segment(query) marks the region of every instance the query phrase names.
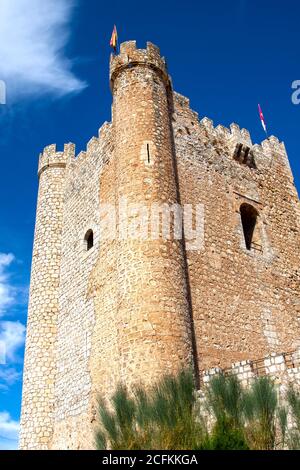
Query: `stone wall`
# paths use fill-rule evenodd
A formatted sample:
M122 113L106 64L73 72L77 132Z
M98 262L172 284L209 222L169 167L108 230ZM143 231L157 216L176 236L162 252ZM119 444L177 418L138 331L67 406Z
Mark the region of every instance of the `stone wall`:
M216 365L226 366L233 362L249 358L255 359L270 353L298 348L300 339L299 304L299 201L283 144L273 137L259 145L253 146L248 132L234 124L228 129L221 126L213 127L213 122L206 118L199 121L197 114L190 109L188 99L175 94L174 130L179 173L181 203L196 203L200 201L204 204L204 246L202 250L187 252L192 296L192 303L199 354L198 358L201 369ZM259 249L246 250L239 207L244 203L251 205L258 212L257 233ZM233 156L237 144L249 146L254 165L240 163Z
M206 385L210 382L211 378L221 373L227 375L231 374L235 375L244 386L249 386L255 377L263 376L267 376L274 380L284 394L288 385L291 384L298 390L300 386L300 350L296 350L291 352L278 354L273 353L261 359L255 360L245 360L233 363L230 368L226 368L214 367L207 370L201 371L201 384Z
M46 148L40 157L39 164L39 188L32 264L29 307L28 311L27 334L24 369L20 441L20 447L24 449L47 449L54 433L55 393L55 382L57 370L57 320L59 312L59 298L61 258L62 250L61 239L63 220L63 208L66 168L72 150L70 146L65 146L65 152L57 152L54 145Z
M253 145L248 131L232 124L229 129L214 125L208 118L199 119L197 113L190 109L189 100L173 91L165 62L158 49L150 43L142 51L131 41L121 46L121 53L111 59L110 79L113 95L112 122L103 124L98 137L91 138L86 150L75 157L75 147L69 143L61 153L53 146L46 148L39 162L40 182L32 270L24 378L21 430L21 448L93 449L98 395L108 398L120 380L129 385L140 381L151 384L163 374L193 362L198 379L203 378L199 371L213 367L228 367L234 361L236 371L246 379L253 377L252 361L268 355L297 349L300 345L299 258L299 202L284 146L274 136L259 145ZM185 240L163 239L161 232L156 240L123 240L121 220L116 216L117 239L104 239L99 227L103 204L112 204L117 210L124 197L130 203L142 203L148 208L154 203L202 204L204 208L204 242L198 250L188 250ZM240 212L243 203L255 210L257 221L250 250L246 247ZM298 380L299 371L289 366L278 377ZM272 355L263 366L285 368L279 357ZM94 247L87 251L84 239L88 230L94 230ZM133 213L130 220L134 222L138 215Z
M213 377L222 374L227 376L232 375L236 376L244 389L249 389L256 378L264 376L268 377L274 384L277 395L278 404L288 410L287 421L287 427L290 431L296 427L287 400L287 391L291 385L295 391L300 392L300 349L294 351L279 354L273 353L263 358L255 360L245 360L234 363L230 367L226 368L214 367L207 370L201 371L201 387L197 393L197 397L200 407L202 416L205 418L208 429L212 429L215 419L209 411L205 404L206 400L206 389ZM281 443L280 434L280 429L277 424L278 442Z
M57 375L55 393L56 406L55 411L55 434L52 446L56 448L88 448L92 442L91 430L84 424L89 421L90 411L91 378L89 367L89 362L95 318L93 299L88 295L88 289L89 277L98 257L100 248L99 206L100 176L110 156L110 125L105 124L100 131L102 139L94 138L88 143L86 152L81 152L78 157L71 162L67 170L67 180L65 191L62 240L63 252L60 281L60 297L57 342ZM93 230L94 244L93 248L87 251L85 236L89 230Z

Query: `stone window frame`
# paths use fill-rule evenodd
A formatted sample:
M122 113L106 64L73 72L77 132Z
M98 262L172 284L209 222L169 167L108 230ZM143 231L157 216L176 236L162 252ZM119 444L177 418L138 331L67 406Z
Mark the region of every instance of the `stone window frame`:
M98 228L95 223L85 224L85 228L81 233L81 252L83 256L83 258L85 258L91 255L95 250L98 245L99 242L98 237ZM86 238L85 240L87 233L91 230L93 233L93 245L88 251L86 243Z
M259 213L255 207L251 204L244 202L240 205L240 214L245 244L247 250L250 251L257 249L262 252L262 243L260 231L260 226ZM255 242L258 238L261 243Z
M153 141L149 140L145 140L142 145L140 155L141 160L146 167L153 167L155 162L155 147Z
M86 251L90 251L94 246L94 231L91 229L89 229L86 233L84 239L84 243L85 249Z
M264 215L264 210L263 204L255 199L250 197L246 195L243 195L235 191L234 190L235 200L235 210L237 217L237 231L240 241L240 246L244 253L251 257L260 258L264 258L269 255L270 250L268 244L268 237L264 227L266 223ZM261 243L261 250L255 249L248 249L246 245L240 209L243 204L246 204L254 208L257 214L256 229L256 233L259 232L259 239Z

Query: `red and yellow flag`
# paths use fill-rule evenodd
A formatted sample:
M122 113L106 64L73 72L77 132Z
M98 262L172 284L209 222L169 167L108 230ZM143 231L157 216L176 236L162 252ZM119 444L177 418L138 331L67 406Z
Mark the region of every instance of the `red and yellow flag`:
M114 25L114 26L110 42L110 45L113 49L115 53L117 50L118 41L118 37L116 25Z

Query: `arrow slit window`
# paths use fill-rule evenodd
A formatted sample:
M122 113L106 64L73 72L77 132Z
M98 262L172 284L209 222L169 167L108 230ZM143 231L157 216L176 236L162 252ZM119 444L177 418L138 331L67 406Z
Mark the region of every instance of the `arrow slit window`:
M246 249L249 251L257 251L262 252L262 243L260 230L259 215L258 211L254 207L247 203L243 203L240 207L240 213L243 232Z
M86 234L84 239L85 245L85 250L88 251L92 249L94 245L94 235L92 230L88 230Z

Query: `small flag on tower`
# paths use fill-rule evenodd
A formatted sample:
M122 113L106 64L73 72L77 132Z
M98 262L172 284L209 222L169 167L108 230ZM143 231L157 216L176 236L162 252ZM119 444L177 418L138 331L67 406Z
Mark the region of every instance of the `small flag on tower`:
M114 25L114 27L111 38L110 43L110 45L113 49L116 54L118 42L118 37L116 25Z
M267 134L267 129L264 117L260 104L258 104L258 108L261 122L263 128L266 134Z

